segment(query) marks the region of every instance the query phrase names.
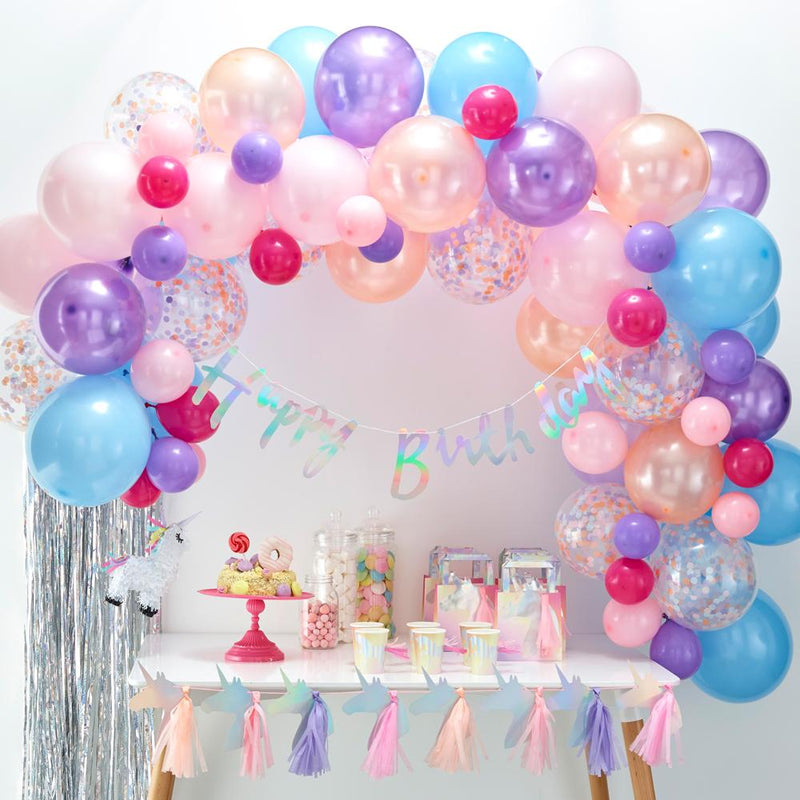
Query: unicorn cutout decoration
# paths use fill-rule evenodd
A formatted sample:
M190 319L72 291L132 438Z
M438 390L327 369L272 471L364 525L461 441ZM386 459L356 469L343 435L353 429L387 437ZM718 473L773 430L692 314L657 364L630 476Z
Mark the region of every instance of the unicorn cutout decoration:
M157 671L155 679L151 676L141 663L137 661L137 665L145 680L145 685L129 702L129 706L132 711L140 711L147 708L160 709L164 711L159 737L170 716L170 712L177 706L183 696L182 689L167 679L163 673Z
M517 745L524 733L527 721L534 704L535 694L520 684L517 677L511 674L507 681L495 666L495 673L498 683L499 691L493 693L484 699L483 706L484 710L501 711L511 711L513 715L512 722L505 736L504 747L510 749Z
M356 670L363 691L348 700L342 706L343 712L349 715L362 712L379 714L390 702L390 693L382 683L379 678L375 677L369 682L357 667ZM407 715L401 704L398 711L399 732L401 736L408 732L409 726Z
M568 680L566 676L556 664L556 668L562 687L559 691L554 693L548 700L548 705L551 710L574 710L579 709L584 701L588 697L589 690L580 680L577 676L573 676L572 681Z
M449 708L453 705L457 698L456 690L451 686L445 678L441 677L435 682L423 668L423 674L429 691L410 704L410 712L416 715L423 713L437 713Z
M233 722L226 739L226 749L233 750L242 747L244 736L244 726L245 714L253 702L251 693L242 683L240 678L235 677L229 682L218 665L217 670L222 691L211 694L201 705L202 710L209 713L220 712L233 715Z

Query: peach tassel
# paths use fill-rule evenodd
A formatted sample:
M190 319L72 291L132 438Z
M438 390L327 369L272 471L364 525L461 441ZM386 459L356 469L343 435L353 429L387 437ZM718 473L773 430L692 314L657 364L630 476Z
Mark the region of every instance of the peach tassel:
M486 753L482 743L477 735L475 720L464 694L463 688L457 688L458 697L442 723L435 743L425 760L429 766L442 769L447 772L466 771L479 771L477 752L479 746L485 758Z
M163 726L155 748L154 761L157 761L162 751L165 753L161 771L171 773L180 778L190 778L195 776L197 763L201 772L206 772L206 765L199 738L194 715L194 710L189 687L182 687L183 696L170 713L169 718Z

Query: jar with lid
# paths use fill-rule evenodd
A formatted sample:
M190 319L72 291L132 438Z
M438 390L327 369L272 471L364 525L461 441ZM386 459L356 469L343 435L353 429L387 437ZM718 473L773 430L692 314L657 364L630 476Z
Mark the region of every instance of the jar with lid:
M330 576L316 573L311 575L306 575L304 588L315 596L302 601L300 632L301 646L306 649L329 649L338 645L339 620L339 601Z
M389 629L391 637L395 635L395 626L393 622L393 600L395 580L395 531L381 520L379 510L372 508L369 512L368 519L358 531L357 579L358 583L357 602L357 620L379 622Z
M349 624L356 621L357 599L357 564L358 542L357 534L342 525L341 512L331 512L329 524L314 534L314 557L315 571L320 574L325 574L331 577L333 587L337 594L339 603L338 614L338 641L347 642L352 641L352 630Z

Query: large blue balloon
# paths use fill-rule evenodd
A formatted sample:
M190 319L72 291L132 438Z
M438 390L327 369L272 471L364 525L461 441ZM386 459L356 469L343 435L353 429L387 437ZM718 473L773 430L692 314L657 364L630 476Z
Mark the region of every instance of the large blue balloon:
M711 696L729 702L747 702L757 700L772 692L783 680L791 664L793 647L791 631L785 616L777 604L764 591L759 591L756 600L743 617L728 627L716 631L698 632L703 652L702 664L693 679L700 689Z
M653 275L653 286L671 314L697 329L732 328L747 322L765 309L775 295L781 276L781 259L776 243L767 229L757 220L744 212L728 208L716 208L696 212L671 228L676 240L676 254L667 268Z
M142 400L124 381L109 375L81 377L61 387L48 396L36 411L27 432L26 445L29 467L34 478L41 488L56 499L73 506L91 506L103 504L117 497L133 485L144 469L150 451L151 430Z
M765 356L776 340L780 323L780 311L777 299L773 299L766 308L754 317L733 329L748 337L759 356ZM702 343L713 331L712 329L692 327L698 341Z
M306 103L304 123L299 137L314 135L330 135L330 131L323 121L317 109L314 97L314 84L316 71L321 58L327 48L336 38L336 34L326 29L313 26L301 26L289 30L279 36L269 45L268 49L279 56L291 66L297 74L303 87Z
M496 85L506 88L514 97L518 107L518 118L522 120L531 116L536 102L538 90L536 72L526 53L512 40L495 33L472 33L458 38L445 47L435 62L430 75L427 95L431 113L453 119L462 124L462 106L468 95L477 88L487 85ZM485 156L491 148L493 141L476 140Z

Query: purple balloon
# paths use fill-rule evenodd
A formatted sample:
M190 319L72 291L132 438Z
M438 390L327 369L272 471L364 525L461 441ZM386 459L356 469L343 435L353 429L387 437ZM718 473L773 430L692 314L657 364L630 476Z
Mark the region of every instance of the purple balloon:
M698 209L722 207L735 208L756 217L767 199L770 182L769 170L764 156L754 143L742 136L725 130L710 130L701 132L709 150L711 161L711 174L708 190Z
M658 522L647 514L636 512L621 517L614 526L614 544L621 555L628 558L637 559L644 559L654 552L660 541L660 528Z
M114 267L96 263L79 263L59 272L44 286L37 300L33 314L36 335L45 352L64 369L84 375L109 373L127 363L139 349L145 333L145 306L141 295L132 282Z
M387 223L383 233L377 241L367 246L359 247L361 254L368 260L375 263L385 263L397 257L403 248L404 240L404 235L403 230L398 224L387 218Z
M131 259L136 270L144 277L153 281L159 281L170 280L178 275L185 266L187 258L187 246L182 236L175 230L166 226L157 225L146 228L137 235L133 242L131 252Z
M256 184L268 183L278 175L282 166L283 155L280 145L276 139L264 132L255 131L243 135L236 143L231 153L231 160L234 171L239 178L247 183Z
M624 250L627 260L637 269L646 273L654 273L665 269L673 259L676 251L676 244L673 234L669 228L657 222L644 221L635 225L627 232L624 242Z
M321 117L334 135L360 148L374 146L385 132L398 122L415 114L423 97L424 87L423 68L410 44L398 34L381 27L366 26L351 30L336 38L329 46L322 57L316 72L314 92L317 107Z
M749 339L743 334L734 330L720 330L712 333L706 338L701 347L701 361L706 374L717 383L726 384L734 384L744 380L751 374L756 362L756 351Z
M180 492L190 487L196 481L199 471L199 461L195 452L189 444L175 437L164 437L153 441L146 467L147 474L152 483L163 492Z
M791 392L787 379L778 367L766 359L760 357L756 361L751 373L744 381L730 385L719 383L707 375L701 390L700 395L715 397L724 403L730 412L732 422L729 434L724 441L729 443L742 438L756 438L764 441L773 437L781 428L787 419L791 405Z
M682 680L691 677L700 667L703 655L701 642L695 631L684 627L671 620L667 620L661 627L651 641L650 648L650 659L671 672Z
M494 202L505 214L521 224L538 227L557 225L582 210L590 198L595 184L596 168L591 148L581 134L570 125L556 120L538 117L533 117L519 123L515 128L492 147L487 160L487 188Z

